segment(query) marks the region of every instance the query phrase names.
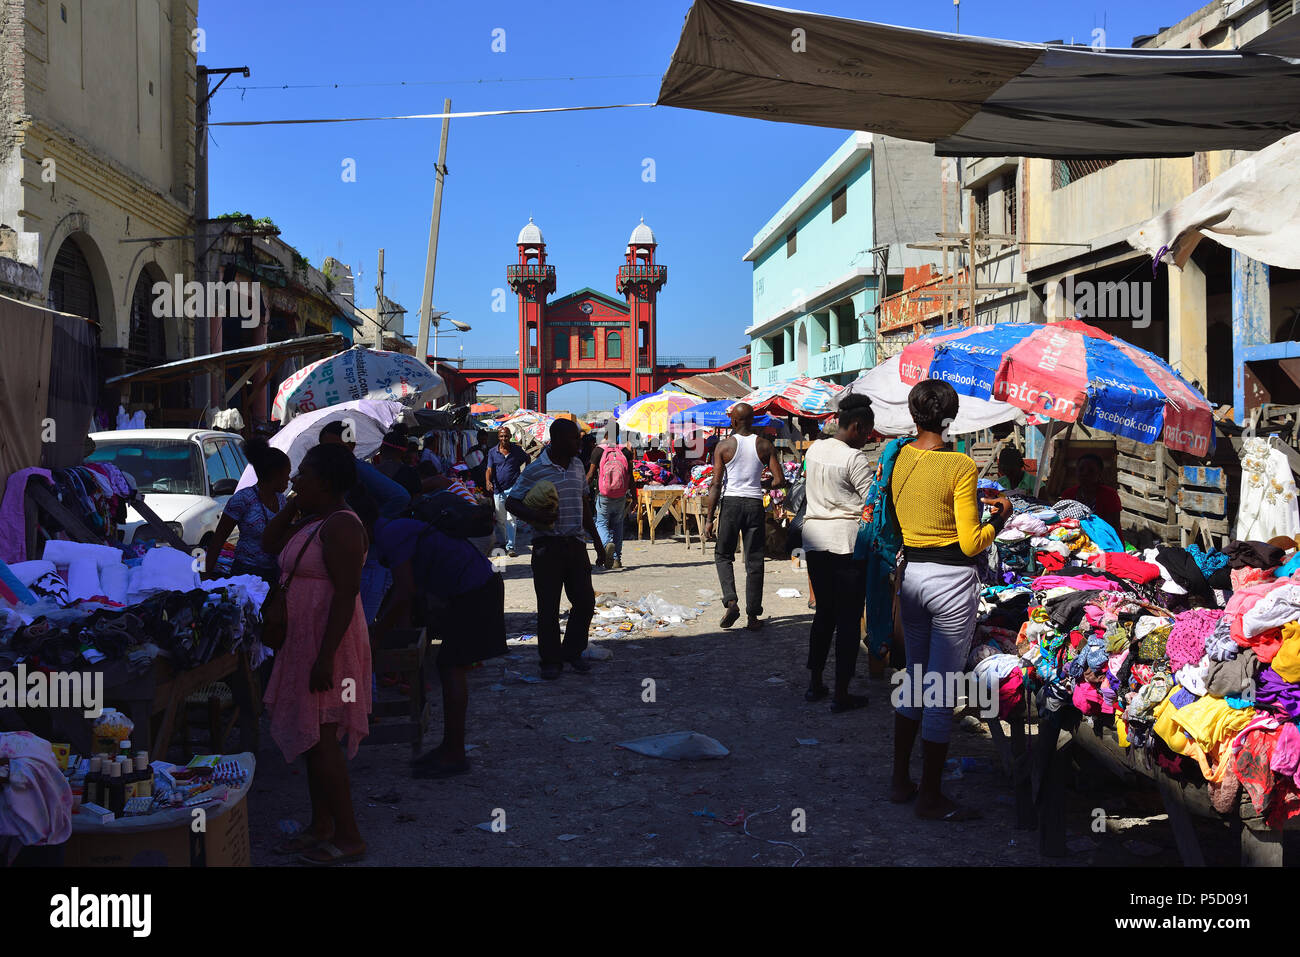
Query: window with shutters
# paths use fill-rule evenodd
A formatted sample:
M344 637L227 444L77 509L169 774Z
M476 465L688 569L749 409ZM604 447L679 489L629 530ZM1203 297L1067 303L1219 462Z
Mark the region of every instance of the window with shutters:
M606 359L621 359L621 334L615 331L613 331L607 334L606 345Z
M1268 7L1269 13L1269 23L1270 27L1290 17L1296 10L1297 5L1296 0L1271 0Z
M588 359L595 358L595 341L594 330L588 328L580 331L579 336L579 359Z
M567 360L569 357L569 336L567 330L562 329L555 331L553 339L553 354L555 359L560 360Z

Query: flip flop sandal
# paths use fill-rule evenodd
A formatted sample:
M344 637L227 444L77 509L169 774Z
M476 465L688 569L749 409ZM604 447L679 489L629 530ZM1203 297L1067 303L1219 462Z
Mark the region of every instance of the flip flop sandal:
M298 856L298 862L310 866L333 866L339 864L361 861L365 858L365 851L345 853L331 843L324 842L312 849L324 853L328 856L323 860L314 858L305 853Z
M280 855L300 855L304 852L312 849L328 840L316 837L307 830L274 846L273 852Z

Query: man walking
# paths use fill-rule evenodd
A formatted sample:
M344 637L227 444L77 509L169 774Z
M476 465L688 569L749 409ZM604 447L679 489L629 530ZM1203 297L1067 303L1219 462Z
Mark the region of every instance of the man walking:
M615 443L597 445L587 475L587 484L596 483L595 511L597 527L602 537L607 568L622 568L621 549L623 543L627 494L631 486L631 452Z
M580 656L587 646L589 629L595 611L595 597L586 545L582 537L584 529L596 548L596 565L603 566L606 561L580 456L580 431L575 422L559 418L550 425L550 444L520 475L507 496L506 509L535 527L531 562L537 605L539 655L542 679L557 680L566 662L575 673L586 674L592 667ZM546 505L524 501L534 487L544 482L554 485L556 503ZM559 627L559 604L562 589L572 605L562 642Z
M494 499L497 545L504 545L508 556L516 557L516 520L506 507L507 494L528 462L527 456L520 447L511 442L509 429L503 426L498 431L498 444L488 452L485 483L488 494Z
M706 538L714 538L714 515L722 498L716 536L715 561L726 611L720 623L723 628L730 628L740 616L734 573L734 558L738 540L742 543L746 572L746 595L747 629L757 631L761 626L765 538L762 477L765 462L773 475L771 488L784 486L784 474L772 442L752 431L754 411L747 403L738 403L729 410L734 433L719 442L714 452L712 477L708 496L705 529Z

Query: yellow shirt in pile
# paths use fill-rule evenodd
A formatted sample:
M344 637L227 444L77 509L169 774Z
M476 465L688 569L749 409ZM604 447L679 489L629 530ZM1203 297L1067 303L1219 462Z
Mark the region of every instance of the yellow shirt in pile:
M891 482L891 491L905 546L912 548L938 548L957 545L966 556L973 557L990 547L997 533L992 525L982 524L982 507L978 499L977 466L969 456L951 450L916 450L913 443L901 448L894 466Z

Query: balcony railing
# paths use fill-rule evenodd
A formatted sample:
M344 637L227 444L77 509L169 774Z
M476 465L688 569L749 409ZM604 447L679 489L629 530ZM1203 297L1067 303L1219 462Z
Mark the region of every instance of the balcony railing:
M534 263L527 264L515 264L507 266L507 277L510 282L526 280L548 281L555 282L555 265L542 265Z
M513 356L464 357L462 368L481 369L517 369L519 365L519 356Z
M716 357L710 356L659 356L657 360L657 365L667 367L680 366L688 368L713 368L716 364Z
M627 285L633 283L648 282L656 286L666 285L667 267L662 265L638 265L626 265L619 268L617 276L616 287L621 293Z

